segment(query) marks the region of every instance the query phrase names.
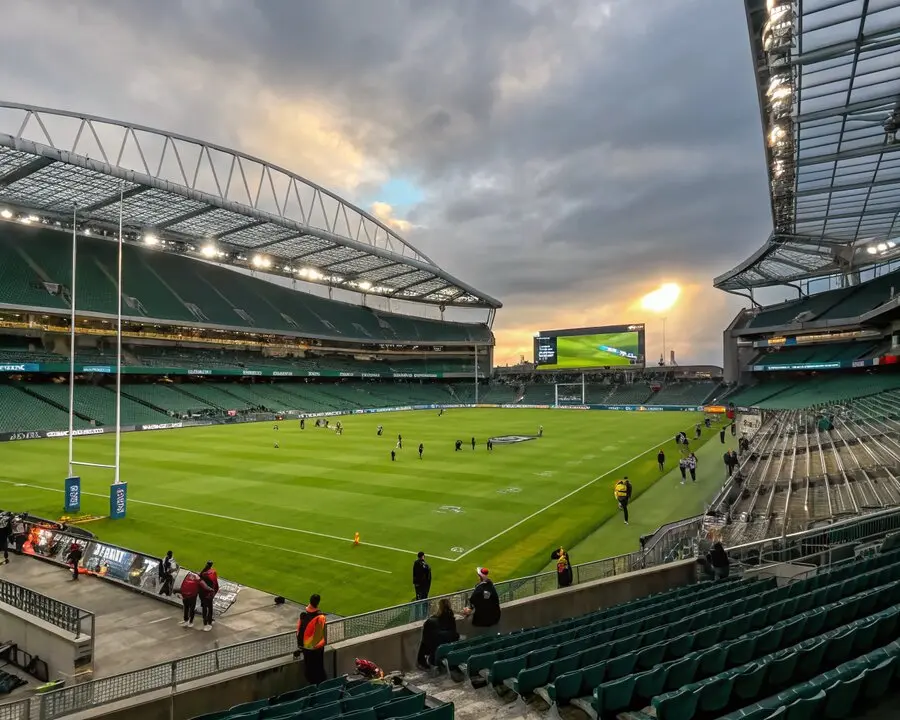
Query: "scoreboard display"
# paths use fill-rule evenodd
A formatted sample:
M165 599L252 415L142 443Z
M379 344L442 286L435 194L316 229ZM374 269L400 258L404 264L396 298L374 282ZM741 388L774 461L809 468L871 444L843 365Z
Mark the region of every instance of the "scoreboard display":
M645 329L643 324L622 325L549 331L541 331L534 339L534 363L541 369L590 369L612 367L644 366Z

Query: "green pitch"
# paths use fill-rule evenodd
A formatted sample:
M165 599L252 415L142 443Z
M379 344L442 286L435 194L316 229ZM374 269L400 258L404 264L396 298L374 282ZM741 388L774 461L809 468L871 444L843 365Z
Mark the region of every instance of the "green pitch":
M567 368L576 368L610 366L626 366L631 365L629 359L597 348L602 345L625 351L637 355L639 351L637 343L638 335L635 331L622 333L579 336L563 336L557 338L557 363L554 367Z
M222 577L301 601L319 591L328 610L347 615L411 600L411 566L418 550L427 552L435 575L432 594L457 590L475 583L474 567L486 564L497 581L542 571L554 546L572 547L618 513L612 490L614 479L629 474L637 497L660 478L655 456L664 446L671 465L677 454L672 439L677 430L690 431L703 414L675 412L633 413L495 409L451 409L439 418L437 410L344 416L344 435L308 425L302 432L297 421L282 422L277 432L267 423L136 433L122 435L122 479L128 483L128 518L93 522L89 528L106 541L158 555L171 548L182 565L198 568L208 559L214 560ZM61 516L68 441L62 439L10 443L3 445L2 506L54 518ZM107 515L111 470L82 467L83 513ZM76 438L76 461L112 463L113 436ZM485 449L486 438L508 435L535 436L543 424L544 437ZM403 447L391 461L398 433L403 434ZM666 500L661 495L656 503L664 517ZM360 532L361 545L352 546L353 533ZM453 451L456 439L463 440L462 452ZM417 454L418 443L425 443L423 460ZM378 424L384 425L384 436L375 435Z

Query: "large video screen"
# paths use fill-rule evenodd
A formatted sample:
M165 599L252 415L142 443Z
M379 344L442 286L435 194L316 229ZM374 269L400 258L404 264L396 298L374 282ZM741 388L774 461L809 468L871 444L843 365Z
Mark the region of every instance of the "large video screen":
M611 367L644 366L644 325L640 324L624 325L551 331L542 331L534 338L534 362L540 369L582 369Z

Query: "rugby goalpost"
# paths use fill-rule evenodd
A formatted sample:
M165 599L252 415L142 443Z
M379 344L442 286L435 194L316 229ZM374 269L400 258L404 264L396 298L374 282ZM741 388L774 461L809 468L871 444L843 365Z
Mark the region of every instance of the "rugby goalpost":
M68 436L68 475L65 482L65 510L80 510L80 478L74 475L76 467L91 467L113 470L114 480L111 489L111 517L125 517L125 489L121 479L120 461L121 457L121 385L122 363L122 315L123 235L124 181L120 185L118 231L116 333L115 446L113 464L75 460L74 442L76 345L77 271L78 205L73 206L72 224L69 351ZM119 512L113 512L113 499L120 503ZM118 491L116 486L122 486Z
M581 374L581 383L554 383L554 406L558 407L562 405L586 405L586 384L584 372ZM574 388L574 391L567 388Z

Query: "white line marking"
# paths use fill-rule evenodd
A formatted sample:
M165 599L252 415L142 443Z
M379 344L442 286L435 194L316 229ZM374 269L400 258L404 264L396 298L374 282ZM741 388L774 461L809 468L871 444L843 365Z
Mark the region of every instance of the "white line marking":
M589 487L598 481L611 474L628 464L655 450L660 446L658 442L646 450L591 480L524 518L502 531L458 556L453 562L459 561L471 553L498 539L509 532L576 494Z
M388 574L393 574L393 572L347 561L343 561L332 557L326 557L314 554L252 541L233 538L229 538L227 542L235 542L276 551L285 552L307 557L344 565L379 573ZM182 531L186 530L190 533L200 534L221 539L221 535L210 533L192 528L187 528L181 527Z
M353 539L312 531L277 525L258 521L174 506L148 501L129 498L128 503L140 504L203 516L267 528L280 530L334 540L350 544ZM373 543L360 541L360 545L414 556L414 551ZM65 491L63 490L32 484L17 483L7 480L0 479L2 483L61 493ZM427 553L432 558L453 563L453 559ZM107 498L105 494L82 491L83 495Z

